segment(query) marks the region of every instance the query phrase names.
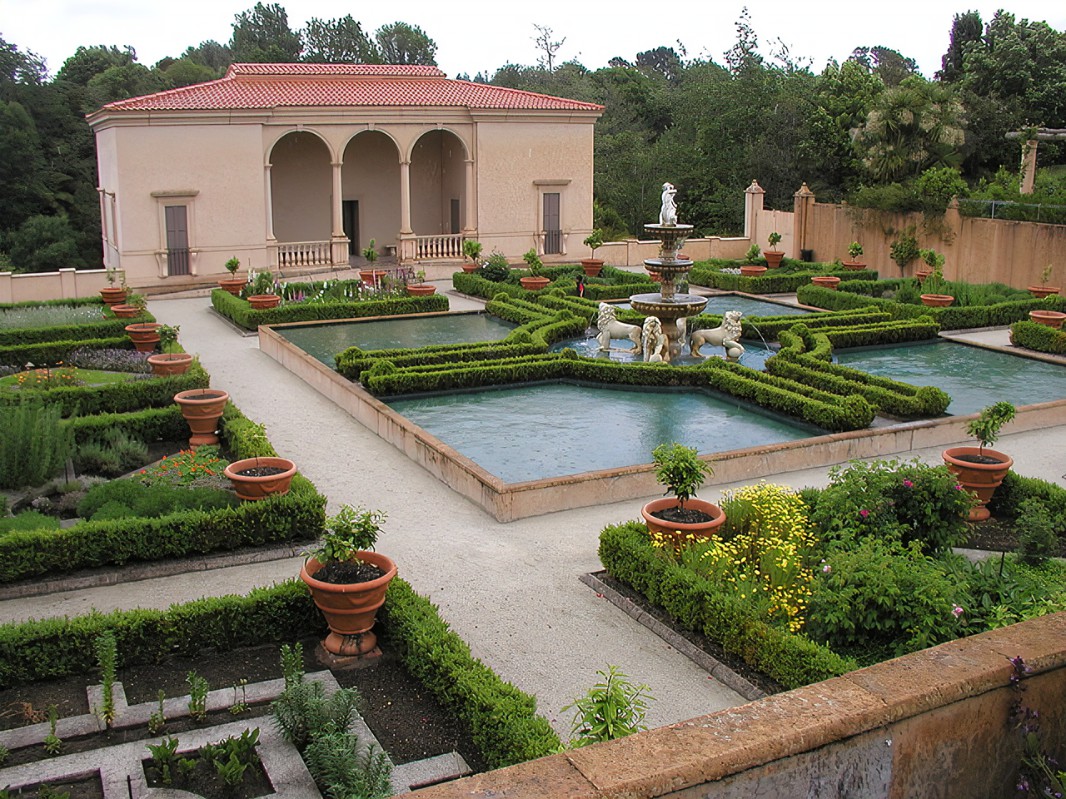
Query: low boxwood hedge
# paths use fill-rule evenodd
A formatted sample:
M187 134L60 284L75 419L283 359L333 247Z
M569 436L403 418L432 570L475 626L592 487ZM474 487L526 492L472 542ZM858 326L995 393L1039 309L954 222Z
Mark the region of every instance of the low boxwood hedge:
M155 318L150 313L145 312L132 319L117 319L113 317L93 321L46 327L0 329L0 346L8 346L27 345L76 339L80 337L91 338L104 338L126 336L125 326L132 323L155 322Z
M0 391L0 408L17 404L26 398L35 398L50 404L60 404L65 417L73 414L86 415L105 413L122 413L144 408L163 407L173 404L173 396L180 391L197 388L206 388L209 384L209 376L195 359L187 372L180 375L158 377L92 386L63 386L46 389L24 389L17 391Z
M25 344L0 345L0 364L20 367L30 363L39 366L52 366L68 361L71 352L77 348L94 349L134 349L134 344L126 334L119 337L84 339L71 339Z
M688 629L700 632L786 688L791 689L839 676L856 668L855 663L804 637L770 625L753 613L750 607L732 594L724 591L713 581L703 578L662 556L650 543L645 526L637 521L606 527L600 534L599 557L609 574L642 594L653 604L661 607Z
M293 580L268 588L253 589L247 596L233 595L202 599L161 610L129 610L0 626L0 688L80 674L95 674L97 667L94 643L102 633L111 631L116 639L120 667L163 662L171 656L193 657L205 651L226 651L273 642L286 643L304 635L324 635L326 627L303 582ZM469 652L469 648L442 620L436 607L398 577L389 586L386 602L379 613L378 631L385 647L396 650L410 673L469 730L485 762L494 769L550 754L562 746L548 722L536 713L535 699L503 680Z
M786 260L783 267L769 270L759 277L750 277L730 272L722 272L721 268L738 268L748 262L740 261L726 261L717 259L697 263L689 274L689 283L711 288L755 294L790 293L809 283L812 276L831 275L840 277L844 280L873 281L878 280L878 273L872 270L848 271L833 263L820 264Z
M447 297L439 294L417 297L393 297L381 299L346 302L312 303L285 303L273 309L253 310L247 301L221 289L214 289L211 296L212 304L216 311L244 329L257 330L259 325L263 325L320 320L331 320L447 311L449 306Z
M1016 346L1044 353L1055 354L1066 354L1066 332L1049 326L1029 321L1017 321L1010 327L1010 342Z
M553 291L575 296L577 290L577 277L584 274L580 266L569 265L542 268L541 273L552 281L546 288L536 292L531 292L521 287L518 281L520 276L528 274L525 270L514 269L506 281L499 282L486 279L478 273L457 272L452 275L453 286L456 290L467 295L490 299L502 294L518 299L537 297ZM627 298L633 294L646 293L657 290L657 284L644 274L604 266L600 276L595 278L585 278L585 299L596 301Z
M83 522L62 530L33 530L0 536L0 583L83 569L181 557L286 542L311 541L321 536L325 524L325 499L307 479L297 473L288 494L215 511L185 511L156 518L130 518L96 522ZM126 418L121 414L79 418L71 422L80 440L110 426L120 427L148 438L147 432L164 433L180 429L179 438L189 434L177 407L139 411ZM222 441L235 459L277 454L258 426L242 415L231 403L227 405L220 428Z

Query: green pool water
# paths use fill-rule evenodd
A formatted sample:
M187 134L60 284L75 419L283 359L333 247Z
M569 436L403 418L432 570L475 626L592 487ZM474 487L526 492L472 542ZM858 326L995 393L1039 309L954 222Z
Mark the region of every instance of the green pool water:
M278 333L298 347L332 368L336 354L352 346L358 346L365 350L417 347L435 345L498 340L506 337L515 325L486 314L453 314L427 317L408 317L360 322L345 322L277 329Z
M818 434L808 427L757 412L701 391L629 390L561 384L547 384L478 392L390 400L392 408L501 479L512 483L651 462L651 452L658 444L678 441L705 454L794 440Z
M1066 367L1016 355L945 341L929 344L906 345L851 351L838 351L835 356L836 362L874 374L918 385L931 385L943 389L953 398L947 413L958 415L974 413L995 402L1005 400L1017 405L1022 405L1066 399Z

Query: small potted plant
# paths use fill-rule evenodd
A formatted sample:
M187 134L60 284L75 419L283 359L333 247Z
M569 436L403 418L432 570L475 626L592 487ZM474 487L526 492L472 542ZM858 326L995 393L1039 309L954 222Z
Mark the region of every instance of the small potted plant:
M396 564L389 558L373 551L386 515L382 512L344 505L336 515L327 519L321 547L309 553L299 576L307 584L316 605L325 616L330 632L321 645L331 655L367 658L381 653L376 650L376 637L372 631L377 610L384 604L387 586L397 572Z
M711 465L698 457L698 450L676 443L660 445L653 450L656 480L666 488L666 494L674 497L651 501L643 506L641 514L650 529L665 535L677 533L681 535L691 534L701 538L708 537L725 522L725 514L719 506L694 498L696 491L713 472Z
M437 287L430 283L425 282L425 270L418 270L413 276L410 282L405 282L405 288L408 295L413 296L424 296L433 295Z
M132 319L146 312L147 305L146 299L143 295L135 293L126 293L124 302L110 306L110 309L116 318L127 318Z
M922 287L927 292L920 295L922 303L928 307L949 307L954 301L954 296L942 292L946 289L946 283L943 276L943 266L945 262L945 256L933 249L923 249L920 254L924 262L931 270L922 283Z
M100 289L100 294L105 304L111 307L122 303L125 301L127 294L124 278L121 286L116 286L115 284L118 277L118 270L113 268L107 268L105 271L105 278L109 286Z
M191 365L194 356L182 351L177 344L177 338L181 326L163 324L159 329L159 342L161 352L149 356L147 360L152 369L153 374L157 376L168 376L186 373Z
M758 244L752 244L745 254L744 261L740 268L740 275L747 277L755 277L762 276L767 271L767 267L759 263L761 256L761 252Z
M1038 299L1042 299L1059 293L1061 287L1049 285L1049 282L1053 269L1052 263L1048 263L1041 273L1039 285L1029 286L1028 289L1033 296Z
M387 274L386 270L374 268L374 264L378 258L375 239L371 238L367 246L362 251L362 255L369 265L367 269L363 269L359 271L360 277L363 282L369 285L378 285Z
M859 271L866 269L866 264L858 259L863 255L863 247L859 242L853 241L848 246L848 252L850 260L843 261L843 267L848 270Z
M762 252L770 269L779 267L784 256L783 252L777 250L776 247L782 239L782 235L775 230L768 235L768 242L771 248Z
M161 323L155 322L135 322L126 325L124 329L133 343L137 351L150 353L155 352L156 346L160 341L160 335ZM143 297L136 295L131 295L130 302L135 311L134 316L144 313L146 307L146 303Z
M550 279L539 274L543 264L535 249L532 248L521 256L526 264L529 272L529 276L521 277L519 281L523 288L533 291L541 290L550 283Z
M238 497L243 501L258 501L274 495L281 496L289 492L292 479L296 472L296 467L293 461L275 456L254 456L229 463L224 469L225 476L229 478ZM265 438L265 428L261 425L255 425L256 430L252 437Z
M590 258L580 260L586 276L591 277L595 277L599 275L605 262L601 259L595 258L595 253L598 248L602 246L604 242L602 229L595 229L583 240L583 244L591 249L592 254Z
M219 280L219 286L226 291L236 296L239 296L247 281L245 278L238 277L236 274L240 266L239 258L231 257L225 264L225 268L231 277Z
M479 241L472 239L467 239L463 241L462 250L464 256L469 259L470 263L464 263L462 266L464 272L471 273L477 270L479 266L479 259L481 255L483 247Z
M257 310L263 310L277 307L282 299L280 295L276 293L276 287L273 275L268 270L248 275L250 279L243 290L244 295L251 308Z
M949 470L956 475L960 484L976 496L976 502L969 515L969 521L981 521L989 518L990 514L986 506L996 489L1002 482L1014 462L1010 456L988 448L998 440L1002 426L1015 418L1016 410L1014 405L1002 400L985 408L967 424L966 433L979 442L979 447L965 446L947 448L942 453L942 457Z

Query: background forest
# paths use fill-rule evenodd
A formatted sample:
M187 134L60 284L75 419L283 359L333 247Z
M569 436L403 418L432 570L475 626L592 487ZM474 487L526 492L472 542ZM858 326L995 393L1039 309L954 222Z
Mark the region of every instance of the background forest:
M941 211L952 195L1066 206L1066 142L1041 142L1036 193L1023 199L1017 194L1021 144L1005 134L1037 127L1066 128L1066 32L1001 11L988 21L972 10L955 16L941 69L930 79L919 74L914 61L893 49L859 45L848 59L817 72L780 42L762 48L745 12L736 23L736 42L719 63L662 45L592 71L576 61L556 62L561 44L550 27L536 26L537 66L509 64L472 80L600 103L607 107L595 133L595 217L610 239L634 233L657 214L660 183L668 179L677 185L682 218L706 235L735 235L743 226L742 190L755 178L764 187L769 207L791 209L792 195L805 180L821 201L839 201L888 210ZM420 27L398 21L369 34L351 17L309 21L305 29L291 30L282 5L261 3L235 17L230 42L205 41L150 67L139 63L133 47L80 46L52 76L37 55L0 40L0 269L39 271L65 266L100 267L99 211L93 138L84 116L107 102L220 78L233 62L278 62L435 64L436 44ZM984 205L969 202L968 212L979 213Z

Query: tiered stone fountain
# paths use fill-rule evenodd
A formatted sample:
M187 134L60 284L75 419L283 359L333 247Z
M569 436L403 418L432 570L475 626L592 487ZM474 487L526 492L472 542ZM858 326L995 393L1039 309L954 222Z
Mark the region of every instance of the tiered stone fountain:
M688 294L676 294L676 281L688 273L694 264L691 260L678 257L679 250L693 230L693 225L678 224L673 197L675 192L672 184L666 183L663 187L663 201L659 224L646 224L644 229L660 241L659 258L644 260L647 269L660 275L660 292L630 296L631 307L638 312L658 318L668 341L669 355L662 360L673 360L680 354L684 338L683 325L679 325L680 320L699 314L707 304L706 298Z

